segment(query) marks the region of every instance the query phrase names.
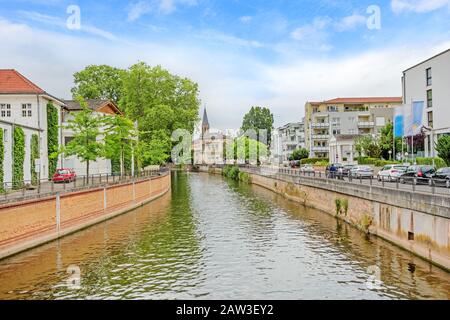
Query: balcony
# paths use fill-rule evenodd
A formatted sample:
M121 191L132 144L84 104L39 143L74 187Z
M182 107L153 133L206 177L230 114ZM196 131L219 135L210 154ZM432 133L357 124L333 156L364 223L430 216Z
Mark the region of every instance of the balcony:
M316 135L312 135L312 139L315 140L328 140L330 137L330 135L326 134L321 134L323 135L317 134Z
M312 123L311 126L313 128L329 128L330 124L326 122L322 123Z
M322 147L314 146L313 148L312 146L312 151L317 152L329 152L329 147Z
M358 127L361 128L373 128L375 125L375 123L373 122L358 122Z

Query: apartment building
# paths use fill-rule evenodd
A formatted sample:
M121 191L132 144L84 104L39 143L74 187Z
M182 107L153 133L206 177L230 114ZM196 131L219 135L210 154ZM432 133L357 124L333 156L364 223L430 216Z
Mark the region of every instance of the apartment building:
M425 106L423 117L423 130L426 135L424 146L425 156L430 157L436 157L435 144L442 135L450 135L450 117L449 113L450 107L450 49L436 55L404 71L402 80L403 84L403 100L405 104L409 104L413 102L423 101Z
M297 149L304 148L306 147L305 130L305 126L303 121L301 122L289 123L275 130L272 135L271 152L271 159L272 163L276 164L280 164L288 162L293 153Z
M394 112L394 108L402 104L403 99L400 97L367 97L363 98L341 98L320 102L307 102L305 106L305 139L307 149L310 151L310 157L328 159L335 162L335 159L330 159L330 142L333 137L345 136L346 140L351 136L353 142L359 135L377 135L380 129L388 123L393 121Z

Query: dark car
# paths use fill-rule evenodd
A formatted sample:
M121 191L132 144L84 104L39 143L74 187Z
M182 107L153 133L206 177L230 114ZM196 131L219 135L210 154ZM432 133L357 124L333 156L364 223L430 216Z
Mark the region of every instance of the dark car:
M442 168L437 171L432 177L432 183L437 186L445 186L446 188L450 188L450 167L446 167L448 168Z
M424 184L429 184L431 179L436 172L436 168L434 166L424 165L414 165L407 168L405 173L400 176L399 179L400 183L405 184L405 183Z

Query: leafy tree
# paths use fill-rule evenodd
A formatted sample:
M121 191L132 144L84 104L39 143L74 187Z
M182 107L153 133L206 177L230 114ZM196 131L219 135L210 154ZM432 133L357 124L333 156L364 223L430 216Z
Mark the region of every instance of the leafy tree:
M257 106L250 108L250 110L244 117L241 129L245 132L249 130L255 130L258 136L256 137L260 140L259 134L259 130L267 130L267 142L270 146L272 132L274 121L274 117L269 108L263 108Z
M117 104L120 100L122 95L123 85L123 79L127 71L106 65L90 65L83 70L74 74L74 80L75 86L71 90L74 97L81 96L85 99L106 99L111 100Z
M355 148L361 158L364 154L365 155L372 158L380 158L382 153L382 150L378 141L370 135L363 135L356 140L355 144Z
M388 123L385 127L381 128L380 133L379 144L381 151L381 156L385 159L389 159L391 155L394 157L396 156L394 154L390 154L389 151L393 152L394 142L394 127L392 123ZM395 148L396 152L397 152L401 151L402 147L402 138L398 136L395 140Z
M235 139L233 143L226 146L226 152L227 156L234 155L234 159L243 161L247 162L252 160L256 160L259 164L260 158L268 156L268 146L258 141L245 136L243 136Z
M122 177L125 172L125 157L127 153L130 153L132 147L130 142L134 139L137 135L133 122L125 117L121 116L109 116L104 119L105 129L105 156L110 159L115 159L118 155L120 163L120 173Z
M290 160L300 161L309 157L309 152L307 149L303 148L299 149L297 149L295 150L290 158Z
M200 103L198 96L199 92L197 84L188 79L173 75L159 66L151 67L142 62L130 67L124 79L123 96L120 102L120 106L131 120L138 121L140 134L139 139L147 149L152 145L157 151L147 151L143 158L150 162L160 162L161 158L169 158L172 143L168 138L177 129L185 129L192 134L199 119L198 114ZM166 157L159 153L163 150L167 152ZM158 142L157 138L164 138ZM169 140L169 147L166 145Z
M443 159L448 166L450 166L450 136L446 135L440 138L436 144L436 149L438 153L438 156Z
M139 141L137 150L138 158L144 167L150 165L162 165L166 163L169 158L172 144L170 136L163 130L157 130L152 133L152 138L148 141Z
M104 145L96 139L100 134L100 128L103 123L103 119L94 115L92 110L88 108L87 104L83 98L76 97L82 108L82 111L76 113L74 119L68 121L68 123L64 128L72 131L74 135L72 140L64 147L58 153L64 153L65 156L70 156L74 155L78 157L81 162L86 162L86 176L89 176L89 166L91 161L95 161L100 157L104 155ZM57 156L57 153L52 156Z

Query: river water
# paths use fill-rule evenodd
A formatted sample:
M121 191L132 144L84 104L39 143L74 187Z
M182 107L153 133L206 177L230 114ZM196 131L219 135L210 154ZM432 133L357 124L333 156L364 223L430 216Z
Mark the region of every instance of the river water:
M171 193L144 207L62 239L18 255L0 262L0 299L275 299L450 299L450 274L380 239L370 237L327 214L300 206L260 187L247 185L205 174L189 174L177 172L172 175L173 188Z

